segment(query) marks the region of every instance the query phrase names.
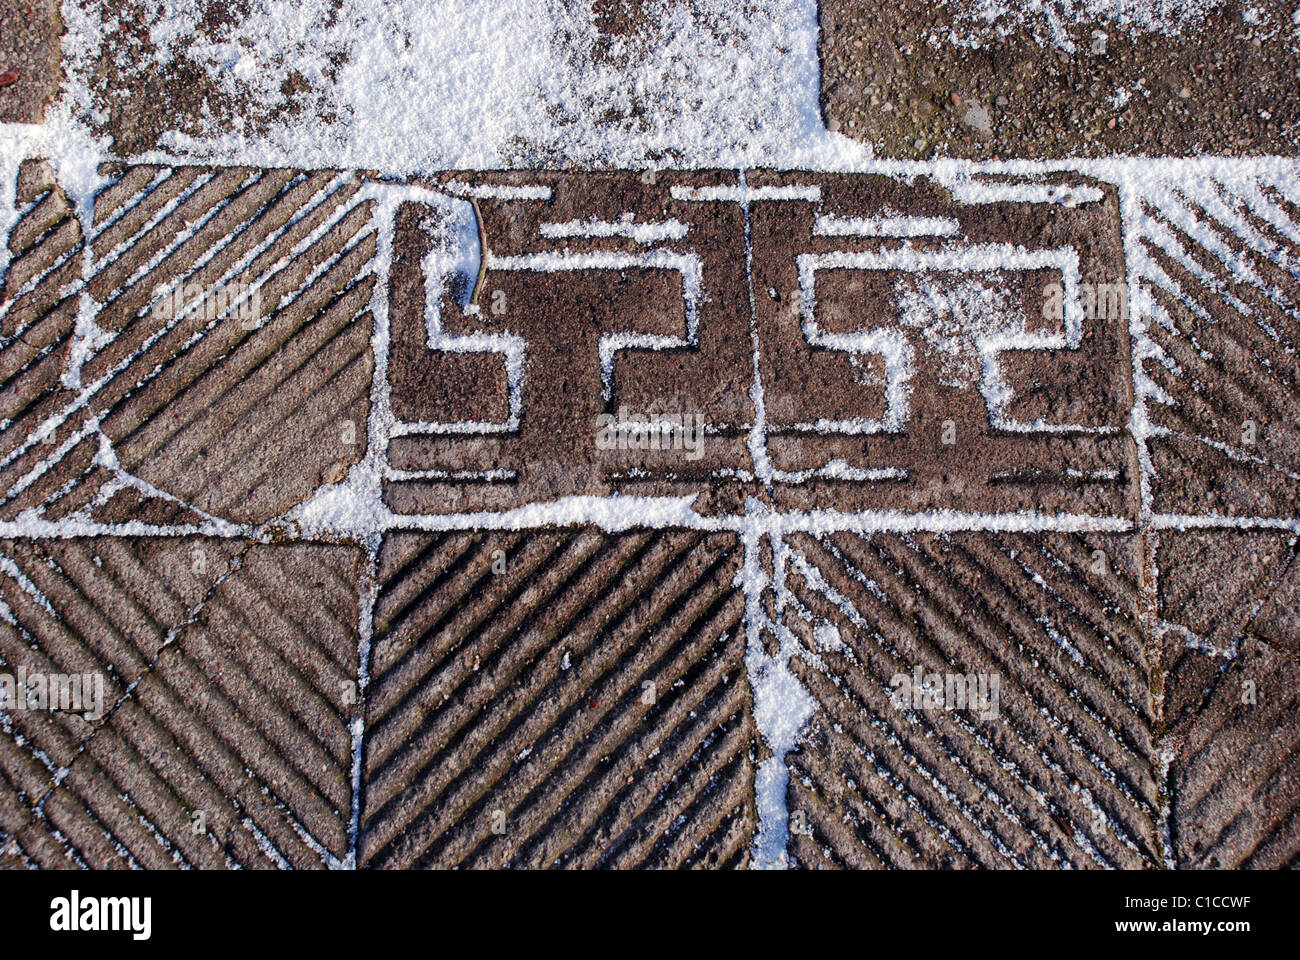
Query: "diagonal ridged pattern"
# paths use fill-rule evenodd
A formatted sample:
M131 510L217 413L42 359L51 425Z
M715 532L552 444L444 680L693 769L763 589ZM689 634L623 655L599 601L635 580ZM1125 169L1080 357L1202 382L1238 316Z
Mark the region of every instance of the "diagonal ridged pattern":
M186 179L181 196L190 196L132 244L168 251L156 267L124 287L113 275L117 260L95 278L113 280L104 310L123 336L86 368L90 377L110 363L126 365L121 380L144 384L119 397L115 389L103 424L126 468L208 512L241 520L263 520L306 498L331 466L355 461L362 449L372 365L368 352L371 324L364 314L375 279L365 271L375 251L368 205L355 202L359 180L327 173L255 172L217 172L201 187ZM153 288L179 286L226 290L261 306L246 319L238 307L224 317L207 305L186 304L178 317L142 317L139 312L154 305ZM121 201L108 216L122 215L105 229L95 253L108 257L119 232L178 177L193 177L192 171L176 171L161 185ZM340 437L342 422L351 422L350 439Z
M102 674L105 709L118 701L147 670L167 640L225 572L238 547L217 541L71 539L47 541L7 541L0 545L0 671L15 678L21 668L29 674ZM52 787L102 725L103 719L89 721L80 714L13 709L4 712L4 735L0 739L9 789L22 799L14 808L32 817ZM32 849L28 851L42 863L48 858Z
M336 479L363 454L373 365L368 307L375 280L371 267L376 245L370 203L358 201L359 179L350 175L223 169L133 167L109 170L110 181L96 199L83 306L90 319L68 352L62 382L77 390L43 413L56 421L50 442L22 449L0 477L0 508L10 517L30 508L53 520L104 501L105 467L134 477L202 513L242 522L265 522L309 497L322 482ZM75 302L67 308L66 336L75 318Z
M1148 380L1147 412L1155 432L1150 440L1156 511L1259 516L1293 515L1300 504L1300 402L1295 388L1300 379L1300 195L1293 180L1263 175L1231 181L1206 177L1188 178L1176 184L1152 185L1140 202L1142 217L1133 233L1130 255L1140 283L1150 349L1141 369Z
M1300 627L1296 597L1295 535L1270 531L1218 531L1163 537L1157 559L1162 572L1159 596L1164 645L1165 722L1168 729L1170 828L1173 858L1180 867L1219 869L1300 867L1300 782L1294 774L1300 751L1300 660L1295 646Z
M1204 654L1192 654L1210 662L1201 709L1176 733L1171 749L1171 838L1175 860L1180 867L1206 869L1271 869L1300 867L1300 781L1295 774L1300 756L1300 664L1253 638L1244 640L1229 662L1216 662Z
M73 398L61 381L76 322L78 299L68 291L80 278L82 267L82 231L68 198L56 182L51 168L42 161L27 161L19 167L15 191L16 219L7 239L9 257L0 288L0 459L0 487L7 488L21 476L27 460L10 469L7 461L43 423ZM51 453L50 444L41 444L39 451Z
M103 670L107 676L104 717L93 724L61 714L10 711L13 729L4 740L5 789L22 795L29 823L13 836L23 856L43 866L66 861L94 868L121 866L319 866L340 864L347 854L351 796L352 740L348 722L356 699L359 550L301 545L272 547L196 539L155 541L101 540L5 545L24 561L6 598L15 623L6 635L5 661L45 670ZM14 647L22 638L35 643L39 654ZM33 778L34 760L45 767L42 778Z
M807 830L792 830L795 858L809 867L1138 867L1157 863L1157 790L1151 736L1153 713L1138 617L1133 538L1066 534L1010 536L973 534L795 536L788 545L786 623L801 641L793 667L819 705L801 747L791 755L789 809ZM913 676L918 667L925 674L997 677L998 709L975 711L949 702L946 709L893 701L899 675Z
M547 534L393 534L381 553L365 752L360 863L375 867L436 866L626 867L733 866L745 864L754 820L751 785L754 732L744 668L743 596L732 585L741 562L735 537L678 532L641 532L613 536L582 529Z

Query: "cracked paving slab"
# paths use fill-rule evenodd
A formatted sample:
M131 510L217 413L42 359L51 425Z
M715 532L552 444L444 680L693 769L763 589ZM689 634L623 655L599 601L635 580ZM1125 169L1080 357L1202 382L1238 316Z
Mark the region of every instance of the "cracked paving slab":
M1296 836L1297 809L1300 805L1294 768L1297 735L1295 716L1298 620L1294 534L1268 531L1227 531L1162 538L1159 557L1163 572L1160 598L1166 664L1165 717L1170 784L1172 856L1182 865L1219 869L1295 867L1300 852Z
M5 667L49 673L99 672L109 677L101 718L79 724L65 714L15 710L4 734L6 813L16 816L9 855L39 866L130 867L337 866L348 857L352 754L350 721L356 702L360 550L304 544L275 547L229 539L103 539L25 542L5 549L20 561L6 581ZM21 650L24 637L35 650Z

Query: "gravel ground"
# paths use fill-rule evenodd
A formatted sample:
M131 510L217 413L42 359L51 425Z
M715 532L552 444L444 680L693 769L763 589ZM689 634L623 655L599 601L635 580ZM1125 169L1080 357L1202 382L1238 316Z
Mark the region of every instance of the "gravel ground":
M1171 156L1295 154L1300 143L1300 101L1296 88L1300 58L1289 5L1274 1L1246 4L1232 0L1177 36L1121 30L1106 21L1082 22L1068 29L1073 53L1023 28L1002 35L989 26L956 20L951 7L913 0L883 6L861 0L825 0L821 5L822 108L829 128L872 145L881 157L1038 158L1127 154ZM1242 20L1247 5L1286 25L1272 33ZM950 36L955 32L977 48L929 38Z
M0 123L40 123L46 106L54 99L58 89L58 78L61 23L58 12L58 0L0 0Z

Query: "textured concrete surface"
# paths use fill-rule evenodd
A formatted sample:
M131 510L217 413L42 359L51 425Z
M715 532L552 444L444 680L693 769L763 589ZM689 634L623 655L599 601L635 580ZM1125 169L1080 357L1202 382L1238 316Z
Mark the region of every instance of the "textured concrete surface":
M1294 867L1300 788L1293 763L1297 747L1296 692L1300 669L1295 642L1300 633L1295 604L1295 536L1268 532L1217 532L1163 539L1158 555L1164 573L1160 593L1161 614L1166 620L1166 722L1170 732L1173 857L1182 865L1219 869Z
M745 865L756 821L751 787L756 746L750 695L744 672L744 597L733 584L742 556L734 537L675 532L645 532L609 537L588 530L535 535L394 535L383 546L372 665L374 688L366 703L369 746L364 777L362 864L377 867L732 867ZM506 562L506 574L492 575L494 553Z
M913 867L1274 868L1300 865L1296 692L1300 676L1300 436L1297 431L1300 186L1273 168L1162 167L1141 183L1047 170L966 174L935 165L879 173L454 171L407 182L366 172L108 164L89 207L38 157L14 167L0 298L0 676L100 678L100 710L0 705L0 867L576 868ZM1294 108L1294 64L1282 47L1248 29L1134 43L1113 32L1103 56L1079 30L1072 57L1017 34L959 54L920 42L946 9L828 1L822 5L824 110L832 124L897 156L1094 155L1125 151L1291 152ZM196 75L140 76L106 62L101 89L118 149L138 149L210 100ZM3 4L4 39L24 79L0 88L0 109L36 110L51 77L40 4ZM689 416L698 446L599 445L600 426L627 416ZM996 685L996 702L900 697L913 677ZM641 3L600 6L609 36L636 31ZM1105 97L1142 76L1148 92L1109 114Z
M3 0L0 4L0 123L40 123L47 106L55 99L60 85L60 39L62 28L58 0Z
M348 846L351 752L348 719L355 703L358 550L307 545L276 547L199 539L97 540L7 543L4 551L49 603L48 610L6 580L5 662L50 671L102 670L110 678L102 717L80 729L59 731L37 712L13 711L5 740L6 815L14 820L7 857L46 867L319 866L343 859ZM40 658L20 649L24 638L39 645Z
M1118 282L1124 271L1115 195L1075 176L1067 181L1075 188L1097 190L1096 199L1070 206L1012 201L959 204L939 185L919 179L906 184L880 177L759 174L750 177L754 186L816 185L820 201L755 203L751 213L754 281L771 465L781 473L776 501L791 508L1007 511L1021 509L1130 515L1135 512L1133 450L1119 434L1131 406L1127 319L1114 310L1085 320L1077 342L1068 343L1068 318L1053 311L1052 286L1062 289L1068 270L1020 254L1026 250L1047 258L1062 252L1083 283L1099 287ZM901 337L912 366L906 416L891 409L887 359L814 344L805 331L810 323L829 338L880 330ZM1015 334L1043 339L1043 345L996 352L998 378L1010 394L1007 403L994 407L982 341L1014 332L986 326L994 312L1021 318ZM849 231L884 210L904 210L917 219L899 265L888 261L900 248L897 237L854 236ZM893 482L851 485L840 481L788 482L835 459L852 467L896 470ZM852 423L862 417L887 423L897 416L904 428L866 435ZM1014 430L994 425L998 420L1025 425Z
M1067 272L1049 260L1062 252L1086 285L1124 286L1116 194L1073 176L1073 188L1096 191L1095 199L1072 206L1022 202L956 204L935 182L899 183L885 178L751 172L747 181L755 191L792 189L817 198L756 201L744 216L727 192L739 189L735 175L659 173L650 185L634 174L562 177L515 174L472 178L479 187L527 184L555 190L551 199L478 200L485 242L496 258L477 279L476 304L464 311L449 288L437 304L443 331L452 336L505 336L525 340L521 428L497 437L433 433L417 424L465 421L505 423L511 412L504 356L428 350L425 281L417 263L442 239L437 230L420 231L416 205L399 221L392 310L394 414L418 432L393 440L388 455L406 478L389 484L388 503L404 514L508 507L568 495L703 493L704 508L767 496L745 438L756 420L751 320L762 348L759 368L776 503L786 508L1011 510L1031 508L1131 515L1137 510L1133 445L1120 435L1132 404L1126 313L1092 317L1077 343L1001 352L998 373L1012 397L998 415L1025 424L1071 425L1015 432L993 428L977 338L996 334L977 325L993 302L971 306L971 316L934 315L932 325L953 328L939 340L933 329L888 320L899 297L917 293L936 276L979 297L1000 291L1031 336L1066 337L1066 318L1051 313L1052 284L1060 290ZM601 450L593 441L598 417L698 413L707 439L696 459L671 451ZM882 331L908 353L910 405L894 404L885 350L857 352L809 342L807 324L841 338ZM613 224L621 215L641 224L678 223L683 238L647 246L626 238L547 237L547 228L591 218ZM897 238L841 234L886 208L935 222L908 241L917 263L889 265ZM616 350L603 386L600 344L611 337L675 337L680 347ZM893 470L874 484L805 476L837 460L849 470ZM485 474L479 486L426 479L471 469ZM861 426L898 416L897 436ZM950 253L952 234L959 236L973 271ZM756 293L751 304L744 284L748 254ZM706 280L692 293L693 270Z
M1024 11L1025 23L990 25L971 15L961 18L954 5L908 0L882 7L866 0L824 0L820 4L823 113L831 129L874 146L880 156L995 158L1099 157L1120 154L1163 156L1295 154L1300 144L1300 108L1295 94L1300 55L1291 23L1294 7L1276 0L1224 3L1173 36L1127 29L1103 19L1065 23L1057 44L1046 18ZM1256 26L1243 18L1248 10L1264 22Z
M1045 289L1069 274L1127 283L1114 189L1076 176L1032 189L1074 200L960 203L961 188L860 176L564 174L450 175L430 185L472 197L484 250L475 290L437 287L442 336L479 337L471 353L429 337L429 253L454 239L426 202L374 193L363 175L193 168L111 167L90 217L80 218L44 163L19 167L3 312L4 430L3 667L105 676L105 714L7 712L3 730L5 862L11 865L747 866L763 844L756 771L771 753L753 691L765 656L788 666L810 701L785 765L788 856L798 866L1284 866L1296 856L1289 705L1297 635L1293 464L1285 301L1216 283L1191 246L1169 246L1162 221L1212 244L1180 214L1191 184L1128 242L1150 244L1140 279L1169 319L1148 332L1178 364L1151 371L1171 402L1151 405L1148 468L1131 433L1133 331L1127 314L1081 313L1073 341L1038 308ZM300 530L297 508L352 473L376 477L369 508L393 505L395 527L559 501L572 494L696 495L694 516L738 531L709 533L658 520L613 535L573 521L561 529L404 531L367 516L348 519L362 540ZM931 305L979 280L1008 296L1021 331L1050 339L1001 358L1006 424L996 425L986 357L958 340L996 334L978 325L918 334L903 306L925 281ZM702 414L703 450L599 450L593 425L616 409ZM993 712L894 702L899 679L918 670L997 679L1000 701ZM889 369L880 346L815 348L814 337L885 329L909 350L911 399L892 428L860 429L890 416ZM600 343L626 330L685 340L689 263L698 262L699 343L613 350L606 397ZM511 412L508 362L490 348L510 337L525 346L519 430L496 430ZM1284 283L1286 256L1235 221L1241 257ZM830 510L850 526L783 532L749 523ZM1223 435L1215 404L1258 418L1246 454ZM215 298L221 280L263 295L260 312ZM903 531L854 531L852 518L890 512ZM1038 533L991 532L1027 510L1041 512ZM1247 516L1249 528L1184 533L1187 518L1232 523ZM377 395L395 419L372 437L368 410ZM1197 373L1197 364L1240 367L1236 381ZM416 424L471 424L412 436Z
M796 839L796 857L808 867L1100 867L1141 868L1159 865L1159 788L1154 760L1156 710L1139 616L1140 545L1135 537L1060 534L1011 536L980 534L863 537L844 534L825 538L799 537L790 541L792 590L800 602L787 620L800 636L799 674L817 697L818 709L806 740L791 757L792 810L807 810L808 831ZM998 716L897 707L890 699L892 678L924 670L1001 676ZM1105 555L1104 572L1095 572L1094 550ZM850 617L836 596L846 598L860 616Z

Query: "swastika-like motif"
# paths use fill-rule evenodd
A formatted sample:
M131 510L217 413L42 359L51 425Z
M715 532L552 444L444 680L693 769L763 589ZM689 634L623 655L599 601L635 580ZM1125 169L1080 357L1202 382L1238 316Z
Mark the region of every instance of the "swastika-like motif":
M389 446L388 501L399 512L491 509L575 495L694 493L706 509L751 495L789 506L979 510L994 506L1122 513L1134 510L1132 443L1122 435L1132 388L1112 373L1128 364L1126 304L1112 190L1086 183L1015 185L978 192L868 177L701 174L622 174L567 180L544 176L447 179L404 207L398 217L392 296L394 426Z

